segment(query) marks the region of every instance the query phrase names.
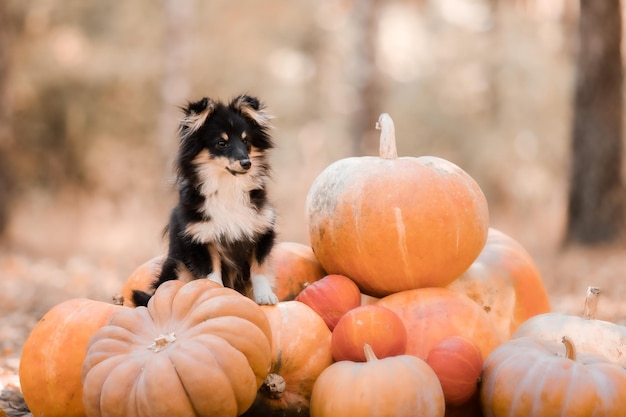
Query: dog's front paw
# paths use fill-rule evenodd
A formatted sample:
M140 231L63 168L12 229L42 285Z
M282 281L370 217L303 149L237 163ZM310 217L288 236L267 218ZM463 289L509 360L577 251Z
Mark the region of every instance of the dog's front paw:
M254 294L255 302L260 305L276 305L279 301L277 296L272 292L264 294Z
M278 298L272 290L271 286L266 276L260 275L256 275L252 277L253 291L254 300L257 304L262 305L274 305L278 303Z

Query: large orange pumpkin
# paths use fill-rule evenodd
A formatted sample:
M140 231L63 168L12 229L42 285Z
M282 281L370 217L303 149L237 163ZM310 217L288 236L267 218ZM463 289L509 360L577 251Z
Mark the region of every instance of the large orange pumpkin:
M77 298L60 303L47 312L33 329L23 345L19 369L20 384L25 401L34 416L59 417L84 417L85 413L82 401L82 364L85 357L89 340L98 329L107 324L112 314L123 307L99 301Z
M381 297L392 293L415 288L447 285L463 273L478 256L486 241L489 219L487 202L481 189L474 179L455 164L437 157L397 157L392 119L384 113L379 121L382 128L380 157L353 157L339 160L329 166L316 178L307 195L306 204L311 245L323 268L330 274L339 274L351 277L365 294Z
M125 308L112 315L110 324L98 330L90 341L83 367L83 403L88 417L183 416L221 417L238 416L251 406L258 390L268 374L271 366L271 328L266 316L255 302L231 289L222 287L212 281L204 279L185 283L174 279L160 285L146 307Z
M322 371L333 363L331 351L331 332L321 317L305 304L294 301L281 302L274 306L260 306L268 318L272 329L272 369L263 384L252 407L242 417L288 417L309 415L309 402L314 383Z
M539 314L551 311L549 298L540 273L535 263L530 255L520 243L504 233L494 228L490 228L486 245L474 263L456 280L450 284L449 288L467 295L484 308L496 323L499 329L507 338L517 329L520 324L529 318Z
M433 287L405 291L393 294L381 299L377 304L388 308L396 313L403 321L408 335L406 352L425 359L432 348L443 339L452 336L462 336L475 343L480 349L484 360L492 350L504 341L504 337L497 331L495 325L485 311L468 297L446 288Z
M435 373L423 360L411 355L403 355L377 359L367 344L365 345L367 362L340 361L333 364L323 371L315 383L311 398L311 417L411 417L415 416L426 417L443 417L445 408L443 392Z
M294 242L278 242L272 250L271 256L275 278L274 286L276 295L280 301L289 301L294 299L305 287L327 275L317 259L310 246Z

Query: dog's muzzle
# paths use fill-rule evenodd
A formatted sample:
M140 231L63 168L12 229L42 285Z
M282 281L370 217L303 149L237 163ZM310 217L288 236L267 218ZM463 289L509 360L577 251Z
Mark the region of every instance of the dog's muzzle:
M231 174L235 176L244 174L251 168L252 164L251 160L248 158L237 161L239 162L237 163L232 164L231 167L226 168Z

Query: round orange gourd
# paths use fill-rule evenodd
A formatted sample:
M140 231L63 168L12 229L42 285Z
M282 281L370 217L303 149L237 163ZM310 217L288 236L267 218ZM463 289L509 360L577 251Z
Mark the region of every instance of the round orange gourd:
M613 363L598 355L577 353L574 345L569 338L564 338L562 342L557 342L529 337L513 339L497 348L489 357L485 363L480 391L484 417L527 416L563 416L574 417L593 416L614 417L623 416L626 408L626 370L618 364Z
M486 242L489 219L487 200L476 181L455 164L437 157L397 157L392 119L384 113L379 120L382 130L379 157L353 157L339 160L329 166L316 178L307 195L306 204L311 245L320 263L328 273L345 275L354 280L365 294L380 297L396 292L422 287L445 286L462 274L477 257Z
M184 416L220 417L238 416L251 406L261 385L269 372L271 361L271 329L266 316L255 302L231 289L225 288L209 280L203 279L186 283L176 280L166 282L160 285L146 307L121 310L112 315L110 324L97 331L91 339L83 367L83 401L87 417Z
M475 343L461 336L452 336L439 341L430 351L426 359L427 364L434 370L442 386L446 404L454 406L461 406L470 400L477 392L483 365L482 353Z
M323 371L315 383L311 398L311 417L336 417L340 416L361 417L443 417L445 407L442 389L433 370L422 360L410 354L378 359L366 344L366 362L339 361L333 364Z
M135 269L124 283L121 292L121 298L116 296L115 299L119 299L124 306L135 307L135 305L132 300L132 296L133 290L138 290L153 293L152 284L157 281L166 255L159 255L147 261Z
M350 310L359 306L361 302L361 294L358 287L350 278L341 275L333 274L325 277L308 286L299 293L295 300L306 304L322 317L331 331L335 328L336 324L343 315Z
M289 301L294 299L305 287L327 275L317 259L310 246L294 242L278 242L272 250L271 256L275 278L274 284L275 288L275 293L280 301Z
M382 358L404 354L406 350L407 338L407 332L401 319L392 310L376 304L357 307L347 312L339 321L333 330L331 343L333 357L336 361L347 360L361 362L366 360L363 347L367 343L378 358Z
M292 301L285 301L273 306L260 306L270 321L272 332L272 368L257 395L255 402L242 417L277 417L308 416L310 398L314 383L322 371L332 364L333 360L331 352L331 332L319 315L303 303Z
M494 228L490 228L486 245L474 263L456 280L450 284L449 288L467 295L484 308L496 323L501 332L508 338L519 326L523 322L533 316L551 311L549 298L540 273L535 263L530 255L520 243L504 233Z
M85 357L89 340L98 329L107 324L112 314L123 308L112 304L88 299L70 299L57 305L47 312L35 326L24 343L22 350L19 369L20 385L26 403L34 416L61 417L81 417L85 415L82 399L82 383L81 376L82 364Z
M452 336L462 336L472 341L480 348L483 359L504 340L503 336L498 332L493 322L484 310L468 297L446 288L433 287L405 291L393 294L381 299L377 304L388 308L395 312L402 320L407 331L408 337L406 353L425 359L432 348L444 338Z

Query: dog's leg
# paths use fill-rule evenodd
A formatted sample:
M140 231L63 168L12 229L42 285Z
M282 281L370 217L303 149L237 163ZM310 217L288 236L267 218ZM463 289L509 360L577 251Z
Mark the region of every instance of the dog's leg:
M274 294L270 280L266 275L258 274L251 274L252 289L254 300L257 304L264 305L274 305L278 303L278 297Z
M270 253L276 237L275 231L271 229L260 238L257 242L255 250L255 258L251 268L251 281L254 298L257 304L270 305L274 305L278 303L278 298L273 291L273 272L271 266Z
M206 277L206 278L219 284L224 286L222 275L221 266L221 261L219 253L214 247L209 247L209 252L211 260L212 266L212 271Z

